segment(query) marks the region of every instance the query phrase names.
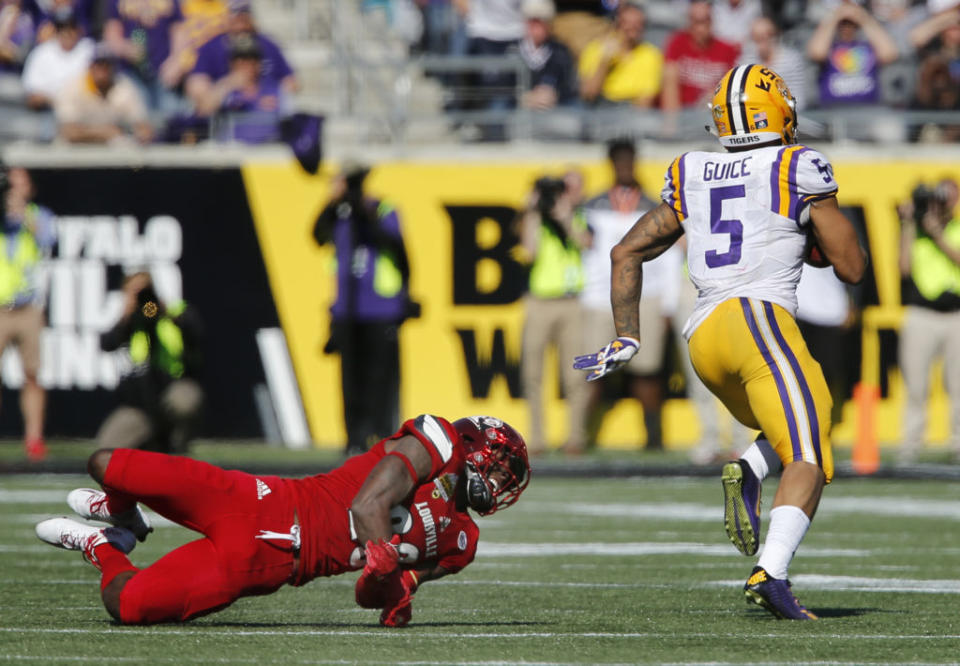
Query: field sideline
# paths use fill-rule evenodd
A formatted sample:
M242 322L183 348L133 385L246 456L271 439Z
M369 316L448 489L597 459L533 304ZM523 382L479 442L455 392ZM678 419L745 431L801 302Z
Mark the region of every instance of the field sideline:
M960 484L939 480L843 479L828 488L818 517L790 572L800 600L824 619L816 623L787 623L743 603L740 588L753 563L728 544L722 529L719 484L715 478L536 478L519 504L503 513L480 521L481 545L476 561L461 574L425 586L416 596L411 627L394 631L378 627L376 612L360 609L353 604L352 583L357 574L315 581L302 589L285 588L273 596L241 600L223 612L181 626L123 627L113 623L99 604L96 572L76 554L49 548L33 536L33 523L51 515L66 515L65 492L88 482L80 475L0 476L0 661L29 663L338 664L346 663L467 664L562 663L816 663L958 663L960 651ZM165 551L194 537L186 530L160 520L157 531L131 555L135 564L148 565ZM774 486L767 484L767 508Z

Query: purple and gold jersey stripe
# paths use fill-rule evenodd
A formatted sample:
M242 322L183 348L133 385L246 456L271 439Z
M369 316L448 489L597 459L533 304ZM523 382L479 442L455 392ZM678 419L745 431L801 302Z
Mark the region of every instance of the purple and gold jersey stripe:
M797 380L807 414L809 419L811 440L818 466L822 467L822 459L819 423L816 408L810 388L799 362L795 354L784 337L777 322L772 304L768 301L763 301L764 314L779 348L786 358Z
M685 172L684 159L686 152L674 160L669 169L670 178L669 182L670 190L670 199L669 203L676 213L681 222L687 217L687 209L683 187L685 179Z
M810 149L800 145L791 145L783 148L778 152L777 157L771 168L770 184L771 194L771 210L779 215L792 219L796 221L801 208L796 175L800 155Z
M784 379L779 369L761 335L755 318L753 314L749 299L741 297L740 302L747 324L754 341L762 355L775 380L779 397L787 420L793 452L794 460L799 459L802 455L797 426L797 421L790 403L790 399Z
M781 210L780 203L781 198L780 193L780 172L784 153L792 146L785 146L779 150L770 170L771 211L779 215Z
M804 461L823 466L818 418L810 389L796 356L784 338L777 324L773 307L769 302L740 297L741 308L752 337L775 381L779 398L787 421L794 461Z

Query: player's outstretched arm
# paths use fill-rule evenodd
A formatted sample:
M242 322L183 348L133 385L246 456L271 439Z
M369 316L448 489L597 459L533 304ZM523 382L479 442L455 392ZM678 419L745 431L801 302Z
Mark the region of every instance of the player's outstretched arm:
M656 258L676 242L684 232L673 208L661 202L657 207L643 215L611 251L612 270L611 275L611 302L617 334L639 340L639 319L638 308L642 287L642 263Z
M834 196L810 203L810 216L816 241L828 261L833 265L835 273L840 280L850 284L857 284L862 280L866 269L867 255L859 240L852 224L841 211Z
M362 544L389 540L392 535L390 520L390 511L393 506L400 503L420 481L429 475L431 468L431 458L424 445L413 435L406 435L387 442L386 447L388 454L373 468L354 498L350 509L357 540Z
M599 379L629 362L636 353L640 344L638 307L642 288L642 262L654 259L668 249L683 233L683 229L673 209L664 202L642 216L611 251L612 270L611 277L611 303L618 337L596 353L577 356L574 360L574 368L588 371L587 380L592 381Z

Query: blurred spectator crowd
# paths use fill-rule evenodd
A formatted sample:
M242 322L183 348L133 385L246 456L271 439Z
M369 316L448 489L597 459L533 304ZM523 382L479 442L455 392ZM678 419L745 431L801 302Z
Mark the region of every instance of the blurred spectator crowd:
M487 86L490 94L468 96L486 108L502 108L511 104L536 110L624 107L659 108L666 113L664 135L670 137L674 113L686 109L702 109L722 74L736 63L759 63L777 71L788 83L802 110L853 110L880 105L893 109L960 111L960 1L951 0L715 0L711 2L682 0L401 0L375 3L367 1L365 5L416 6L423 12L419 31L405 27L414 51L465 56L517 53L527 69L521 83L527 89L519 96L510 90L511 80L485 73L470 80L468 86ZM924 124L913 127L912 139L939 141L960 139L960 125ZM409 21L409 12L395 12L396 20Z
M787 81L802 111L848 112L871 108L923 111L960 111L960 0L423 0L353 0L362 12L383 14L396 36L410 44L411 54L459 58L486 57L482 65L442 70L446 111L572 110L580 113L621 108L658 109L665 114L658 128L665 139L677 136L677 115L688 109L700 110L722 73L737 63L754 62L773 68ZM278 44L259 30L249 0L0 0L0 111L28 120L27 138L87 143L168 141L189 143L208 138L259 142L279 140L300 83ZM869 139L955 141L960 137L960 121L922 118L900 133L874 118L859 128ZM4 133L16 135L23 124L8 123ZM495 64L508 55L518 66ZM559 134L576 137L576 131L559 130Z
M11 115L29 109L35 138L61 140L74 143L146 143L161 141L190 143L204 138L233 139L249 142L273 141L279 139L282 119L290 114L289 96L298 89L298 81L277 43L258 31L248 0L0 0L0 111ZM227 121L211 123L219 117Z

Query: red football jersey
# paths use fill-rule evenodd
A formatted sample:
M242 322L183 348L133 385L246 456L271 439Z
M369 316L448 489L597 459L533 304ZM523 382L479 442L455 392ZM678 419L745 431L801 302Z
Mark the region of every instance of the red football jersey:
M394 435L374 446L368 453L348 459L342 466L327 474L289 481L295 500L301 535L300 574L294 584L301 585L318 576L330 576L361 568L363 545L355 540L349 509L355 496L371 471L386 454L384 447L386 441L410 434L422 442L431 456L432 466L428 478L413 490L408 499L392 510L394 532L401 535L401 563L408 566L435 562L452 571L458 570L471 561L475 553L479 531L468 514L455 510L453 491L456 481L464 472L465 453L457 432L447 420L429 415L422 415L405 422Z

